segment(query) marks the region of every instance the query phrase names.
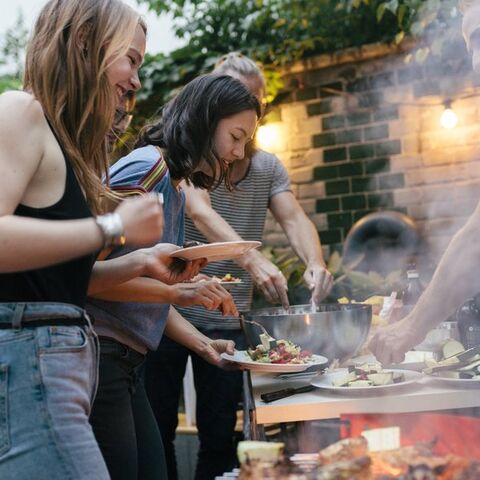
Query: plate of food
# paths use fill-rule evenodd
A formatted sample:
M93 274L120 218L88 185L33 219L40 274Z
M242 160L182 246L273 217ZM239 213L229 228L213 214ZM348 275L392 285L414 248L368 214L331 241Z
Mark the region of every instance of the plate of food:
M388 368L416 370L420 371L426 367L428 362L433 359L435 353L427 351L417 351L413 350L405 353L405 359L401 363L388 365ZM371 354L355 357L350 360L350 363L355 366L362 365L366 363L379 363L375 356Z
M473 388L480 388L480 374L473 376L467 376L463 375L463 372L449 371L442 372L438 372L428 375L429 381L433 381L437 384L446 386L446 387Z
M205 258L210 262L234 259L240 257L251 250L261 246L261 242L255 241L232 241L228 242L217 242L213 243L196 245L179 249L171 253L170 257L180 258L186 260L195 260Z
M428 366L423 371L428 377L431 380L449 387L456 386L463 388L466 387L480 388L480 346L478 346L465 350L462 344L455 340L449 340L448 344L445 345L449 348L442 358L428 362ZM451 356L447 354L454 352Z
M328 359L320 355L316 355L302 349L288 340L276 340L276 344L266 348L262 345L258 345L255 349L250 349L247 351L235 351L234 355L223 353L221 357L229 361L233 362L246 369L258 372L271 373L283 373L300 372L313 367L320 367L328 365Z
M377 363L366 364L337 369L312 379L311 384L316 387L334 392L348 395L385 393L391 390L399 389L412 384L423 378L422 374L413 370L391 369L383 369L381 365Z
M242 283L243 283L241 279L232 275L232 274L228 273L222 277L212 276L211 279L215 281L221 285L221 286L227 290L229 290Z

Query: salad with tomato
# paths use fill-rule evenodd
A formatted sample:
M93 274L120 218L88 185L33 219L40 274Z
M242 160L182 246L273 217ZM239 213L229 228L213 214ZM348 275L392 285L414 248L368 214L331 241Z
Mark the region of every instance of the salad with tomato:
M276 340L277 345L267 349L264 345L260 344L254 349L246 350L252 360L262 363L285 364L305 364L313 361L313 357L311 351L303 350L292 342L287 340Z

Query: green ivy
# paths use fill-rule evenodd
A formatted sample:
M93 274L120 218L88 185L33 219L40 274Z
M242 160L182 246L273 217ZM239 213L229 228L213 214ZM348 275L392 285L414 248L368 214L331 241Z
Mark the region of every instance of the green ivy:
M218 58L229 51L240 51L264 65L269 99L273 100L282 87L279 67L314 54L333 51L379 41L392 41L398 32L394 18L386 18L379 24L373 13L374 5L366 5L362 8L353 10L338 7L344 2L328 0L218 0L211 2L196 0L187 1L138 0L157 13L170 13L174 19L174 29L177 35L186 40L186 45L166 55L149 56L142 71L143 90L139 96L139 114L142 122L149 117L180 87L199 74L210 71Z
M144 124L174 92L197 75L211 70L218 57L229 51L240 51L265 65L269 99L273 101L282 87L279 67L309 56L376 42L388 42L399 44L412 35L419 40L418 47L411 58L421 62L431 53L440 54L445 43L460 39L458 22L460 17L456 8L457 0L217 0L213 1L195 0L137 0L159 14L169 13L173 18L173 28L178 37L185 39L186 45L168 55L161 54L147 57L142 73L143 89L139 97L137 124Z

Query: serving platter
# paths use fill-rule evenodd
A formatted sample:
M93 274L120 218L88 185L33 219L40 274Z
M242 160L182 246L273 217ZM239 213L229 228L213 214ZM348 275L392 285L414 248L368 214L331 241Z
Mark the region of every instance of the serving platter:
M312 360L307 363L297 364L283 364L265 363L252 360L245 350L236 350L233 356L222 352L221 357L226 360L237 364L244 369L250 370L255 372L270 373L283 373L300 372L313 367L320 367L324 366L328 363L328 359L320 355L312 355Z
M387 394L391 392L411 385L417 382L423 378L423 374L412 370L402 369L383 369L382 373L392 372L404 374L405 380L401 382L386 385L368 386L334 386L333 383L349 374L347 368L341 368L316 377L311 380L311 385L332 392L347 395L362 395L383 394Z
M426 363L433 358L433 352L412 350L405 353L405 358L402 363L388 365L387 368L396 369L404 369L420 371L426 367ZM351 364L357 366L367 363L379 363L375 356L372 354L368 354L352 358L350 361Z

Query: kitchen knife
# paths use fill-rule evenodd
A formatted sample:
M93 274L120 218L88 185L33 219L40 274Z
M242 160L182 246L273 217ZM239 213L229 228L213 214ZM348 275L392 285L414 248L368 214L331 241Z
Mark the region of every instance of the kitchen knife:
M306 386L295 388L288 388L271 392L261 394L260 396L263 401L267 403L281 399L299 393L305 393L314 390L316 387L312 385L306 385Z

